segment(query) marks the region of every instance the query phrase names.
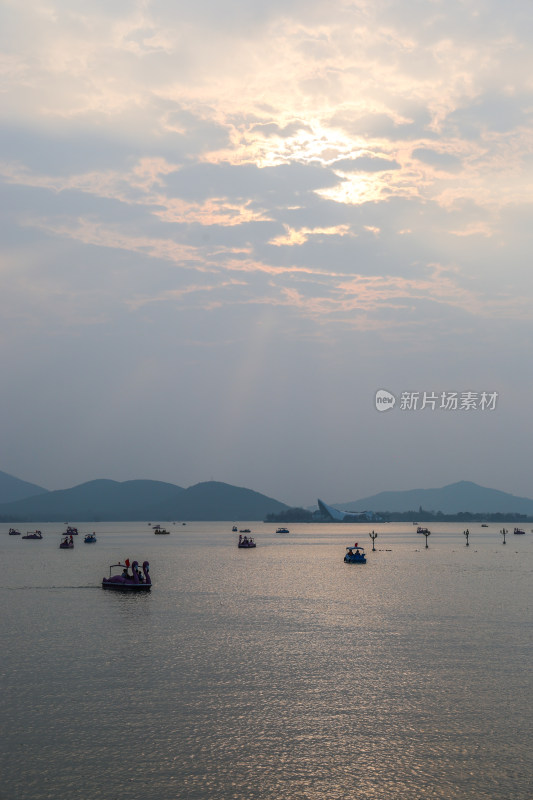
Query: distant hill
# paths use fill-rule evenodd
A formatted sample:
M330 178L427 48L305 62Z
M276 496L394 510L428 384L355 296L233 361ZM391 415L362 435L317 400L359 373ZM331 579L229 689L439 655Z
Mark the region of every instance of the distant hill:
M145 480L118 482L110 480L95 480L64 490L60 490L0 505L0 520L9 521L114 521L225 520L263 520L268 513L278 512L287 507L285 504L254 491L218 482L199 483L187 489L168 483Z
M379 493L359 500L345 503L335 503L335 507L344 510L361 511L365 510L398 512L417 511L420 506L427 511L440 511L445 514L454 514L462 512L483 513L513 513L533 515L533 499L515 496L505 492L480 486L470 481L461 481L436 489L422 489Z
M180 500L180 511L179 518L186 520L263 520L268 513L278 512L289 507L283 503L255 491L230 485L220 482L211 481L197 484L186 489Z
M47 493L47 489L20 479L0 470L0 504L12 502L35 495Z

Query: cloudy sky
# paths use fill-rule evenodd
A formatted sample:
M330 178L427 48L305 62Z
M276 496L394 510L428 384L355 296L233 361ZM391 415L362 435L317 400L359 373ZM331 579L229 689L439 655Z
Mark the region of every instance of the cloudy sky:
M530 0L305 0L195 0L3 0L1 7L1 320L1 470L55 490L96 478L164 480L186 486L209 478L252 488L292 504L347 501L379 491L439 486L462 479L532 497L532 338L533 12ZM386 414L375 409L376 390L387 389L398 401ZM495 408L481 399L497 392Z

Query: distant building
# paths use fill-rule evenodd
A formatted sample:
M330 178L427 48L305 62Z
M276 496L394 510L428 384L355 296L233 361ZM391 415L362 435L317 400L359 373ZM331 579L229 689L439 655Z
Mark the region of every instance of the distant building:
M320 517L327 521L340 522L355 522L376 521L380 519L380 517L372 511L364 511L360 512L348 511L342 511L328 505L319 499L317 499L318 506Z

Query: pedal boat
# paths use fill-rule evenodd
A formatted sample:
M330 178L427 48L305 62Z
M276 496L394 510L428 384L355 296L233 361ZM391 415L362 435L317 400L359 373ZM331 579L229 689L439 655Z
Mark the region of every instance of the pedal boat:
M169 535L170 533L169 531L164 528L161 527L161 525L157 524L153 526L153 533L157 535Z
M244 538L240 533L238 544L238 548L244 549L251 548L255 548L256 544L252 537L247 537L245 534Z
M72 538L72 536L68 537L66 537L60 542L59 547L61 549L74 549L74 542Z
M151 578L149 572L149 561L144 561L142 566L143 574L139 577L138 571L138 562L134 561L130 567L129 563L119 563L110 565L108 578L104 577L102 581L102 588L123 592L147 592L151 590L152 584Z
M347 552L344 558L344 563L366 563L366 556L363 547L356 544L353 546L346 548Z

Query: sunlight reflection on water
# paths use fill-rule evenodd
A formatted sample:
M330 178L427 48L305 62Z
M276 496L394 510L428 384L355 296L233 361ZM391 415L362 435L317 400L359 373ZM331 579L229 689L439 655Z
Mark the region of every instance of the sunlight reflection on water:
M256 525L257 550L238 551L227 523L195 523L157 540L143 525L101 524L96 545L60 552L50 525L41 543L0 540L4 565L9 565L3 596L2 800L64 798L142 798L148 792L159 799L305 800L337 798L464 800L530 799L531 621L532 544L527 536L503 549L496 530L473 532L475 547L464 548L461 526L445 525L426 552L409 529L378 528L383 549L369 554L367 566L343 564L344 547L356 534L362 542L365 528L294 526L289 538L278 539L266 525ZM152 594L133 597L104 592L98 587L109 563L124 557L149 558L154 584Z

